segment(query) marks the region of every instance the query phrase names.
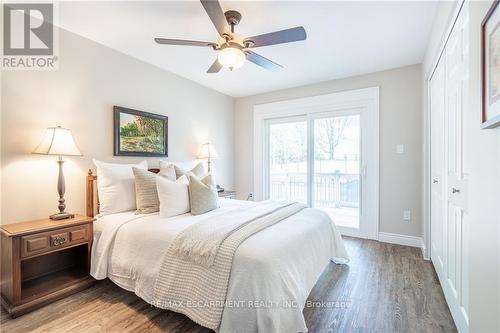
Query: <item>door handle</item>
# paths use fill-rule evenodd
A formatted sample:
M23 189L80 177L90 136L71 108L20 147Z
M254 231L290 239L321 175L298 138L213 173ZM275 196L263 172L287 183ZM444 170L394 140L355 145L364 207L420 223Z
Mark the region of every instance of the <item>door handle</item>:
M439 182L438 179L434 179L433 178L432 183L434 183L434 184Z
M454 188L452 188L452 194L460 193L460 189Z

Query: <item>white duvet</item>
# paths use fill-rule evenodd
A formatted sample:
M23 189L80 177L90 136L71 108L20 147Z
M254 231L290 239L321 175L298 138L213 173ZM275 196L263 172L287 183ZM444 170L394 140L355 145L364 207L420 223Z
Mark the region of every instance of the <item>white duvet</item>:
M330 218L324 213L315 209L304 209L299 213L253 235L243 242L237 250L233 261L226 302L219 332L306 332L307 330L302 311L310 291L329 261L346 262L348 257L341 238ZM256 204L251 202L221 199L221 208L202 215L194 216L187 214L169 218L159 218L158 214L144 215L136 215L132 212L113 214L99 218L94 225L94 242L92 250L91 275L97 279L109 278L124 289L134 292L148 303L153 303L154 284L160 268L162 256L174 238L185 228L210 216L220 216L222 220L225 214L239 206ZM206 304L193 304L193 306L211 306Z

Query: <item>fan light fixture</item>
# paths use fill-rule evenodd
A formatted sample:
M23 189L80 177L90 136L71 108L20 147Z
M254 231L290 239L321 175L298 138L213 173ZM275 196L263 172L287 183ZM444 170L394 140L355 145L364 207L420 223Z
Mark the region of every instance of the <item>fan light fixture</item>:
M235 10L229 10L224 12L218 0L199 0L208 15L219 35L217 42L163 38L154 38L156 43L166 45L180 45L185 46L208 47L218 52L217 58L208 69L207 73L217 73L224 67L233 70L242 66L246 60L270 71L276 71L284 68L279 64L274 62L254 52L253 48L300 41L307 39L305 28L300 26L264 34L247 37L235 33L235 27L241 22L242 14Z
M218 54L218 60L220 64L224 67L229 68L231 71L240 67L243 65L246 59L245 53L241 50L237 48L233 47L227 47L220 50Z

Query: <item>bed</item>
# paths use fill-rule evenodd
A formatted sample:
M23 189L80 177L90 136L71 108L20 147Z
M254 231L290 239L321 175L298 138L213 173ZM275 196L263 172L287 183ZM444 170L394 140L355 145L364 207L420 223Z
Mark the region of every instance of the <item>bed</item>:
M306 332L307 328L302 312L310 291L329 262L347 263L348 257L341 238L330 218L321 210L305 208L277 223L265 228L244 240L236 250L232 262L221 320L217 327L209 327L220 332ZM159 305L155 299L155 287L166 251L179 234L188 227L210 219L216 221L238 210L256 208L260 203L220 198L220 208L207 213L195 216L187 214L161 219L158 214L137 215L132 211L98 217L94 225L94 239L91 262L91 275L98 280L108 278L123 289L133 292L150 304ZM203 324L196 319L196 302L192 302L190 311L166 307L185 314L196 322ZM96 176L89 175L87 186L87 200L94 197L92 183ZM93 214L93 202L87 202L88 214Z

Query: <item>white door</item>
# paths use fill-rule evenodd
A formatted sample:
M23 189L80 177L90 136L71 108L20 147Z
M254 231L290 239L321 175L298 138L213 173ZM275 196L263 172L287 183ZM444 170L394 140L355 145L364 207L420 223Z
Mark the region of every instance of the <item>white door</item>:
M446 108L445 103L446 99L445 92L445 69L444 60L439 62L430 82L431 87L430 91L431 111L430 119L431 139L431 182L430 186L431 190L431 257L435 266L444 271L445 266L444 249L447 240L446 236L445 221L445 199L443 195L446 191L444 174L446 174L445 167L445 136L445 125L444 120Z
M464 5L451 33L441 58L430 81L430 92L431 172L430 186L431 190L431 258L439 278L452 315L459 331L464 332L468 330L468 248L465 235L467 235L467 180L464 171L463 144L464 140L462 122L464 108L467 104L467 94L469 81L468 64L469 60L468 25L468 10Z
M467 208L467 187L464 173L463 144L464 139L462 122L464 108L467 104L467 96L469 76L468 65L469 46L468 41L468 11L464 8L455 25L445 49L446 63L446 106L445 119L446 183L446 195L445 195L447 214L447 252L448 256L447 267L443 270L447 278L447 282L450 289L462 321L459 325L468 326L468 291L467 244L464 237L467 229L464 216Z

